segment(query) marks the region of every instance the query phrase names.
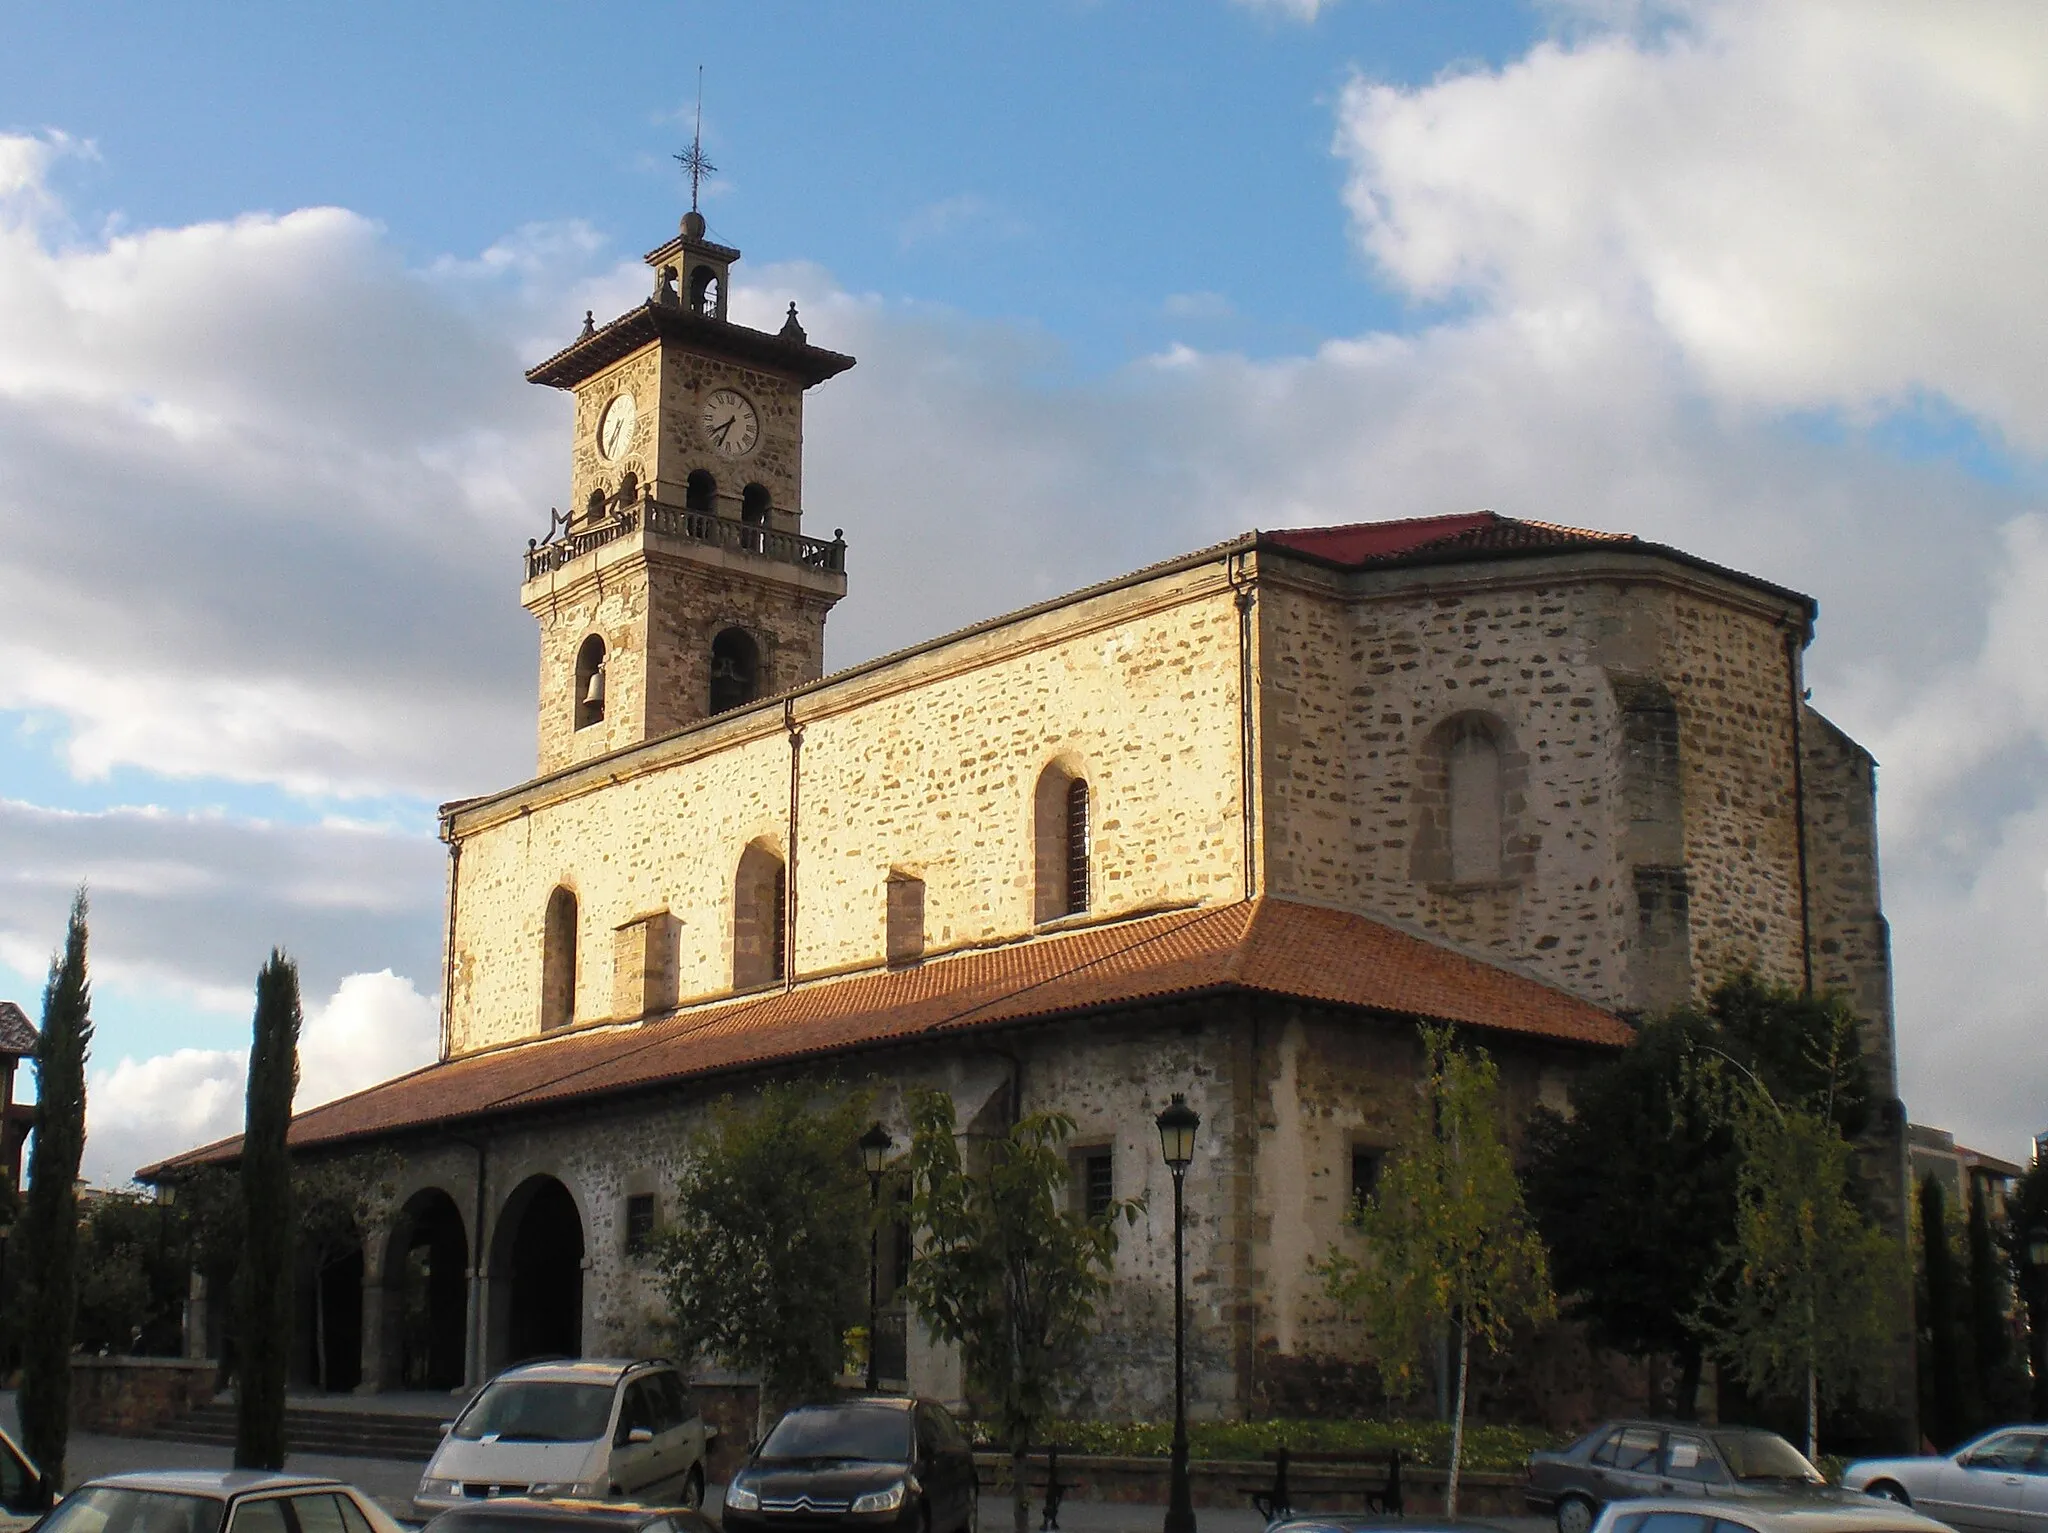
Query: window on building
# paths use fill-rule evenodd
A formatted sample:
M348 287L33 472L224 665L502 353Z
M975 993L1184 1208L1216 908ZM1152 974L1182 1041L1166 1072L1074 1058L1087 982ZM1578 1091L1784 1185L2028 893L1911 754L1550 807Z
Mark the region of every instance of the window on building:
M711 651L709 711L715 715L754 701L760 694L759 680L760 664L759 648L750 634L740 628L728 628L713 639Z
M1502 874L1502 772L1500 746L1491 728L1481 719L1468 717L1455 721L1447 744L1446 765L1451 881L1457 884L1498 882Z
M576 895L566 887L557 887L550 896L544 917L541 1023L544 1030L563 1027L573 1023L577 974L578 906Z
M771 496L766 487L757 483L749 483L743 488L741 504L741 521L747 529L766 529L770 525ZM742 533L742 546L750 552L762 552L764 545L762 534L757 530L749 530Z
M764 843L756 841L743 852L736 877L733 940L733 985L738 990L779 982L785 976L787 887L784 863L776 851Z
M1370 1200L1376 1190L1384 1159L1384 1153L1377 1148L1354 1145L1351 1150L1350 1167L1349 1204L1355 1208Z
M1041 775L1035 797L1036 886L1035 918L1042 922L1085 912L1091 908L1092 883L1091 874L1090 789L1085 777L1054 764Z
M1078 1148L1069 1157L1069 1169L1075 1204L1086 1218L1099 1218L1107 1213L1114 1198L1113 1151L1109 1145Z
M630 1194L626 1200L625 1219L625 1247L628 1255L644 1255L652 1248L655 1225L655 1199L652 1193Z
M685 506L687 510L709 514L715 512L717 489L715 476L705 469L691 471L685 482Z
M886 960L892 964L914 962L922 956L925 948L925 886L922 880L908 874L891 872L886 885Z
M605 715L606 689L606 646L600 636L593 634L587 637L579 648L574 677L573 707L574 727L579 730L603 722Z

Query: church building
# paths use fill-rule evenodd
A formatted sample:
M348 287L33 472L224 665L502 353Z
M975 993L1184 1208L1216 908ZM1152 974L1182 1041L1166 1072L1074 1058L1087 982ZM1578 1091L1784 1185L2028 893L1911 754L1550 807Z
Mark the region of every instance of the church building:
M693 211L649 261L652 296L531 369L529 380L571 394L570 513L524 550L520 599L539 627L537 775L441 811L448 866L441 1058L417 1072L297 1115L291 1142L304 1157L381 1156L402 1169L389 1209L322 1305L332 1388L454 1388L532 1354L634 1355L663 1349L663 1314L648 1248L670 1213L683 1139L718 1099L782 1078L869 1087L900 1147L905 1086L941 1087L976 1130L1043 1108L1070 1114L1076 1205L1147 1193L1150 1212L1123 1233L1103 1338L1077 1383L1079 1412L1159 1419L1171 1403L1172 1191L1152 1120L1180 1092L1202 1118L1187 1187L1191 1409L1226 1418L1304 1409L1354 1355L1309 1263L1360 1238L1344 1224L1412 1109L1420 1019L1449 1022L1496 1059L1517 1127L1535 1104L1562 1107L1574 1073L1630 1044L1633 1018L1688 1000L1741 968L1852 998L1881 1101L1896 1098L1886 929L1878 889L1873 760L1804 700L1811 598L1641 538L1475 512L1243 535L841 671L827 670L826 619L859 571L856 541L805 523L802 426L806 391L855 366L789 319L772 334L727 316L732 250ZM942 1399L960 1395L957 1361L890 1297L877 1343L885 1376ZM1903 1116L1892 1110L1864 1151L1903 1232ZM232 1140L145 1170L158 1183L237 1154ZM884 1294L905 1256L884 1248Z

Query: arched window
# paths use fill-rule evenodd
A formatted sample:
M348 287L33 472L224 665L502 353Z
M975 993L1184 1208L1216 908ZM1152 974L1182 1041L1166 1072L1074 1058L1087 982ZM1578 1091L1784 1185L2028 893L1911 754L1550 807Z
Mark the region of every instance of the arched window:
M546 908L544 925L541 1024L543 1031L563 1027L573 1022L577 973L578 903L575 893L559 885L551 894Z
M606 647L600 635L592 634L584 640L578 651L574 681L574 723L577 730L602 722L605 716L606 684Z
M786 912L787 890L785 866L777 852L763 841L751 843L741 855L736 877L733 928L733 988L744 989L782 981L786 963Z
M715 715L754 701L759 695L759 649L753 638L741 628L730 628L719 633L714 639L711 650L709 711Z
M593 524L603 519L606 509L606 499L602 488L592 491L586 502L586 521Z
M1041 922L1088 911L1091 906L1090 788L1085 778L1055 763L1041 774L1035 796L1035 918Z
M700 266L692 269L689 286L689 305L691 312L707 317L717 317L720 305L718 273L711 266Z
M700 469L691 472L687 478L685 488L685 509L696 512L713 513L716 509L716 479L710 472Z
M1502 876L1503 822L1501 750L1492 730L1479 718L1467 716L1453 722L1446 745L1446 807L1448 816L1451 882L1460 884L1497 882Z
M750 483L743 488L741 504L741 522L749 528L767 528L770 518L770 494L766 487L757 483ZM763 540L758 532L744 532L742 536L742 546L749 551L762 552Z
M622 509L637 503L639 496L639 482L636 474L628 470L623 476L616 499L617 505Z

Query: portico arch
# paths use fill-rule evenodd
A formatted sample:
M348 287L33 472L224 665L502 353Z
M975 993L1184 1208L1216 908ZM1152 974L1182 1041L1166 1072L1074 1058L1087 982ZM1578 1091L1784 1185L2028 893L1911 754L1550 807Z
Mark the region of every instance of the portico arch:
M586 1248L582 1216L573 1196L559 1179L543 1173L527 1177L508 1196L496 1220L491 1243L490 1362L494 1370L532 1357L582 1355L583 1261Z
M446 1390L463 1384L468 1313L469 1240L460 1208L451 1194L436 1186L415 1191L400 1208L385 1247L382 1275L384 1387L406 1390Z

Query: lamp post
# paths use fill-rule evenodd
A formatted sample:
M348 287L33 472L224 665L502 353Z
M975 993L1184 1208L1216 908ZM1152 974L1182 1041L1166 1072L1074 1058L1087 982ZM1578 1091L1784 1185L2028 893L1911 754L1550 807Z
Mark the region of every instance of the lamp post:
M1184 1208L1184 1175L1193 1155L1195 1135L1200 1123L1199 1115L1187 1105L1183 1094L1175 1093L1169 1105L1156 1118L1164 1158L1172 1174L1174 1198L1174 1387L1175 1415L1171 1454L1169 1501L1162 1533L1195 1533L1196 1525L1189 1478L1185 1391Z
M2036 1420L2048 1421L2048 1225L2037 1222L2027 1231L2025 1257L2031 1276L2032 1300L2030 1307L2030 1360L2032 1365L2034 1415Z
M878 1310L878 1258L879 1190L884 1161L893 1144L893 1138L879 1122L874 1122L858 1141L863 1164L869 1179L871 1200L869 1295L866 1387L869 1393L879 1393Z

